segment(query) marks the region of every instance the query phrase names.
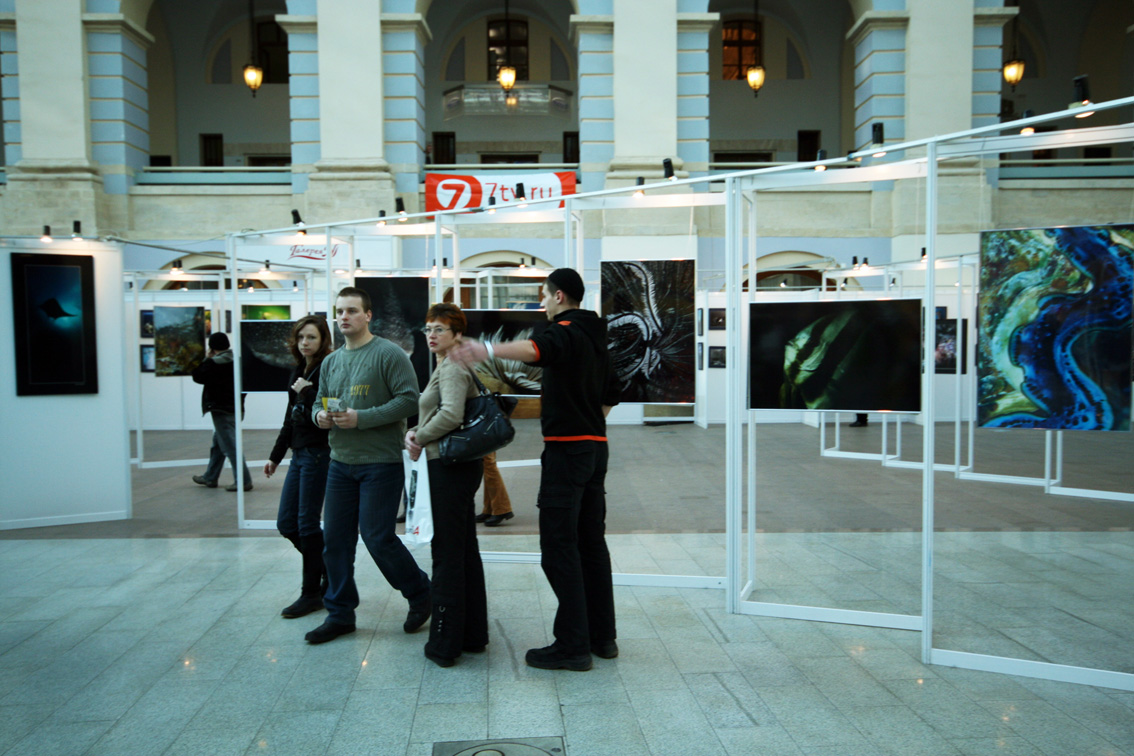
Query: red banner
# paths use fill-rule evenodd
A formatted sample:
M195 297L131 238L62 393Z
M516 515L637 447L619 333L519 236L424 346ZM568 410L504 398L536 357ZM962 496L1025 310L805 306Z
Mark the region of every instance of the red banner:
M489 197L495 197L497 208L516 202L517 185L523 184L525 197L529 200L540 200L576 194L575 172L556 172L519 174L511 172L498 172L474 175L426 174L425 210L429 213L474 210L486 205Z

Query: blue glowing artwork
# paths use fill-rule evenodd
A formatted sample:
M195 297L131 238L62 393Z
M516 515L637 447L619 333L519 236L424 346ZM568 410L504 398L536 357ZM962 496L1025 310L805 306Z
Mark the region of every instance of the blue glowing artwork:
M984 232L981 239L981 271L978 304L978 423L983 427L1129 431L1131 416L1131 358L1134 300L1134 226L1122 225Z
M93 256L15 253L11 255L17 376L17 396L98 393L94 292Z

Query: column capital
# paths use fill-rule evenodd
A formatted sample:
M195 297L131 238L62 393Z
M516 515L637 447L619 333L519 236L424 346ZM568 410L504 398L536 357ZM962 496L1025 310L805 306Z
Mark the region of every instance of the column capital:
M133 20L123 14L113 13L83 13L81 18L84 30L88 32L119 34L125 36L145 50L155 42L155 38Z
M845 37L853 45L857 45L867 33L880 29L899 29L904 30L909 27L910 15L909 11L868 11L858 18Z
M284 14L276 14L275 20L287 34L313 34L317 33L317 20L315 16Z
M720 13L677 13L677 28L679 32L710 32L720 20Z
M570 30L569 34L573 42L577 44L579 35L584 34L613 34L614 20L613 15L584 15L572 14L569 20Z
M416 33L423 45L428 44L433 38L431 30L422 14L415 13L383 13L381 17L381 27L383 32L394 32L411 31Z
M974 25L979 26L990 26L1001 27L1019 15L1019 7L979 7L974 9Z

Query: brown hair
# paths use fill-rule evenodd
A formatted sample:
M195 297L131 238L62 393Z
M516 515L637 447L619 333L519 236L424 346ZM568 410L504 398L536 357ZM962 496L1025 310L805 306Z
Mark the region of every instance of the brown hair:
M333 340L326 319L318 315L309 315L301 318L295 322L288 342L288 346L297 365L305 365L305 359L298 349L297 344L300 331L308 325L313 325L317 330L321 339L320 350L313 356L311 369L318 367L322 361L333 350Z
M436 321L444 323L457 335L462 335L467 331L468 325L466 316L457 305L450 303L436 303L431 306L426 315L426 321Z
M361 301L363 311L368 312L372 311L372 305L370 295L362 289L356 287L348 286L338 292L337 297L358 297Z

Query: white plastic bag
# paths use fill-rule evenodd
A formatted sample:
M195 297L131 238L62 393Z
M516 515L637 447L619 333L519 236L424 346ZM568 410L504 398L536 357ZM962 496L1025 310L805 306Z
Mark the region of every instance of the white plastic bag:
M423 449L417 461L411 460L408 450L402 450L405 475L404 488L406 516L405 531L405 541L412 544L426 544L431 542L434 533L433 526L429 481L426 453Z

